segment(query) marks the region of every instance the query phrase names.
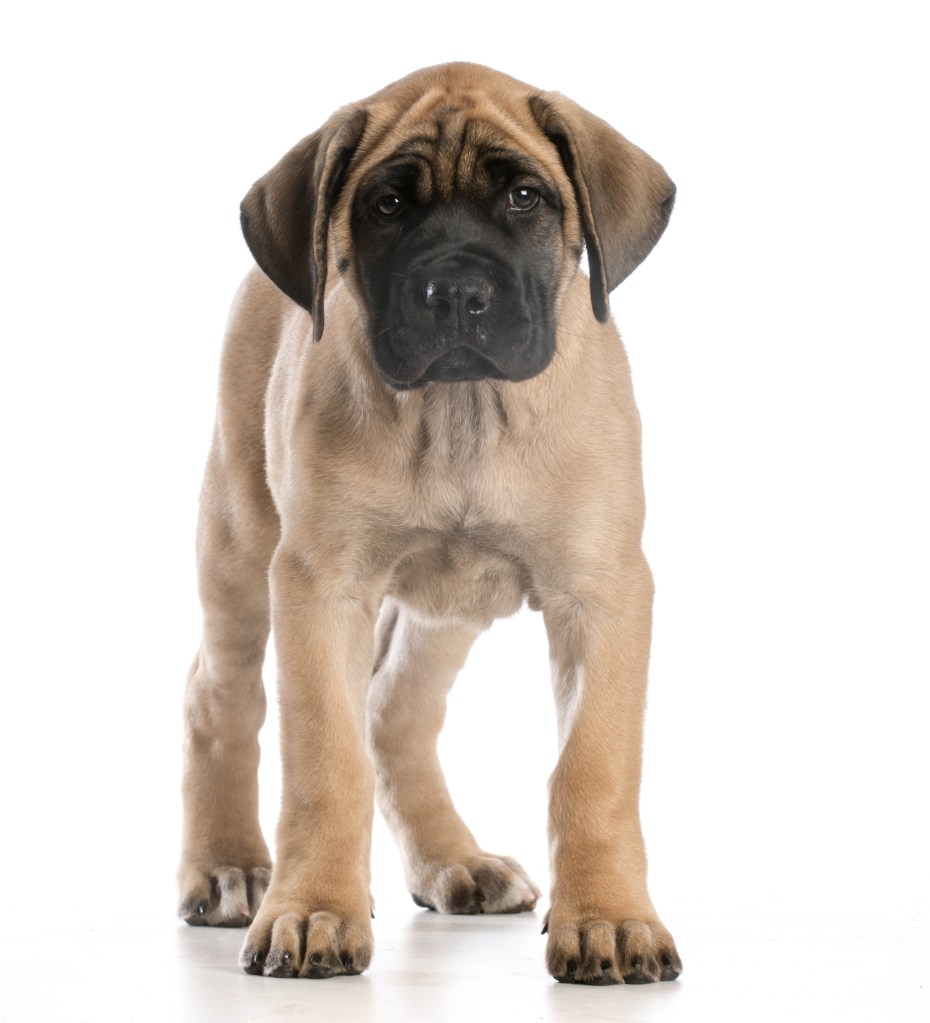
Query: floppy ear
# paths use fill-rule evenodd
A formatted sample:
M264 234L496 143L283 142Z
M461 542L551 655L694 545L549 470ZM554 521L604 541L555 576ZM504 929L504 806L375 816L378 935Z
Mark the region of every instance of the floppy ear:
M243 235L258 265L280 290L312 314L315 341L321 338L324 326L323 301L327 270L329 220L351 158L361 139L367 118L365 108L355 106L343 108L331 117L323 127L297 144L266 174L253 185L240 206Z
M674 203L675 186L658 163L603 121L560 94L546 93L530 98L530 107L540 129L558 149L564 167L573 185L580 212L589 265L592 308L598 320L605 323L609 316L608 296L648 255L665 229Z

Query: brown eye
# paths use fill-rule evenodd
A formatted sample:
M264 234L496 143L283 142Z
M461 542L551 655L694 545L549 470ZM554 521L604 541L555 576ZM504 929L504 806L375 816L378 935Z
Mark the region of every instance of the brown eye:
M393 193L389 193L379 197L374 204L375 209L381 216L389 218L395 216L402 210L403 206L402 202L399 196Z
M508 197L510 210L525 212L534 208L538 203L541 197L539 192L535 189L530 187L519 187L514 189L510 192Z

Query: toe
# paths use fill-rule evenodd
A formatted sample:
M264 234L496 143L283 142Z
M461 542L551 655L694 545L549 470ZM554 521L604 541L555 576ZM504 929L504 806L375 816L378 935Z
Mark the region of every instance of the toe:
M298 975L302 959L303 939L303 920L296 914L283 914L275 920L271 932L270 947L264 962L263 975L273 977L293 977Z
M674 981L679 977L683 969L681 960L676 950L673 946L662 951L659 956L660 970L660 981Z
M247 942L240 951L239 960L239 965L244 971L252 975L262 975L264 968L265 954L257 945Z
M614 926L610 921L593 921L583 928L581 935L582 959L575 975L575 982L596 985L609 985L623 982L616 958L616 934Z
M641 921L626 921L617 929L617 952L620 968L625 982L629 984L645 984L660 981L662 970L659 959L658 938L658 928Z
M555 928L550 927L546 953L548 972L561 983L573 983L581 958L580 933L574 925L563 925Z

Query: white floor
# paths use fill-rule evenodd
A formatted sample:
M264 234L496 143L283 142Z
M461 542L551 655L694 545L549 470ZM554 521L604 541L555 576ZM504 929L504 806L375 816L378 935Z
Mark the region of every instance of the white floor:
M930 1020L930 932L908 918L837 924L764 916L739 919L676 918L673 924L686 969L678 982L638 987L588 988L555 984L544 971L540 913L501 917L451 918L423 911L398 899L380 908L375 923L377 954L367 975L325 981L264 979L247 976L234 965L243 931L189 928L170 919L90 918L50 929L27 917L0 940L0 1019L5 1023L175 1021L198 1023L299 1019L389 1023L414 1020L470 1023L587 1020L763 1023L796 1019L813 1023L905 1023Z

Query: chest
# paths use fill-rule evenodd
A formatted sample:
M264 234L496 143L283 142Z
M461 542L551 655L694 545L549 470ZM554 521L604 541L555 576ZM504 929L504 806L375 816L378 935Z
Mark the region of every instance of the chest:
M396 564L390 578L389 595L420 614L433 619L465 621L486 626L494 619L511 615L519 609L529 588L528 572L519 551L520 542L507 531L488 527L447 531L416 531L409 536L405 551Z

